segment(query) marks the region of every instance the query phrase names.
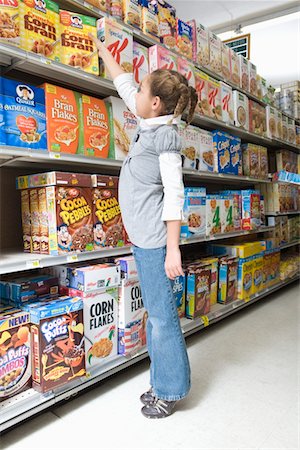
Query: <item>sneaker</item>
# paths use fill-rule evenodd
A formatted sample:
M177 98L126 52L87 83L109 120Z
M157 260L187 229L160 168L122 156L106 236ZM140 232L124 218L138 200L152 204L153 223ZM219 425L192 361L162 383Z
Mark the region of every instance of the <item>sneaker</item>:
M152 387L150 387L150 389L148 391L141 395L140 399L143 404L146 405L149 403L153 402L155 400L155 396L153 392Z
M156 398L155 398L153 402L150 403L145 405L141 410L142 414L147 418L152 419L156 418L158 419L167 417L171 415L177 401L168 401Z

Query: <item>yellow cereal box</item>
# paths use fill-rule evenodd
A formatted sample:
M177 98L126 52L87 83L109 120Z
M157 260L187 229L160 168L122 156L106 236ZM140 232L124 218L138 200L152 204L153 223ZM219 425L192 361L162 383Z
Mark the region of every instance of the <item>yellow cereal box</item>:
M124 22L127 24L137 28L142 28L142 10L140 2L140 0L123 0L123 12Z
M211 287L210 304L212 305L217 303L218 293L218 279L219 259L216 257L208 257L206 258L201 258L201 261L208 264L211 264L212 267L211 272Z
M263 280L263 258L262 254L261 254L256 257L254 257L253 264L253 273L252 271L253 284L252 286L253 294L259 293L264 287Z
M254 260L251 256L247 258L240 258L238 266L238 299L248 299L253 293L253 274Z
M60 38L59 15L59 8L57 4L51 0L20 0L19 5L20 33L20 46L25 50L33 52L56 61L60 61Z
M62 10L60 10L61 51L61 62L84 71L95 75L99 75L99 71L98 54L95 46L91 38L89 36L89 32L97 38L96 22L95 18L74 13Z
M156 4L154 3L149 2L145 0L142 0L142 30L144 34L148 35L154 39L159 41L160 40L158 36L158 23L159 25L158 16L158 8Z
M19 45L20 38L19 19L19 0L0 0L0 42L7 42L11 44Z

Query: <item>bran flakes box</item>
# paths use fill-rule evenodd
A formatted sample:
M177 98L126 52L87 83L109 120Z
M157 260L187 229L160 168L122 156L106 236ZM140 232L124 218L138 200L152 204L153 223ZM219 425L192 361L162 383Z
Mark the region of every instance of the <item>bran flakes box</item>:
M198 139L199 144L198 155L196 155L196 168L200 171L208 171L213 172L214 168L214 164L213 141L213 137L211 132L198 128ZM197 158L200 161L197 165Z
M95 37L97 37L96 19L92 17L87 16L62 10L60 10L61 49L61 62L65 64L95 75L99 75L99 70L98 53L95 45L93 41L89 36L90 33Z
M234 118L235 126L243 128L247 130L249 130L249 101L247 96L242 93L238 91L233 91L234 116Z
M209 313L210 311L211 280L211 276L212 266L207 262L201 262L189 265L187 271L187 280L186 303L186 317L192 319L196 318Z
M82 115L82 103L81 94L58 86L46 83L42 86L45 92L47 119L47 133L48 151L73 154L82 153L83 143L83 135L84 135L80 118Z
M59 7L56 3L51 0L19 0L19 7L20 31L20 47L27 51L31 51L55 61L60 61L61 52L60 37L60 30Z
M121 66L124 71L129 73L133 72L133 66L132 62L133 58L133 33L129 28L113 19L108 17L103 17L97 21L97 33L98 39L105 44L106 48L110 51L117 63ZM100 76L111 79L109 72L101 59L100 60Z
M157 0L158 12L159 30L160 42L172 50L176 50L176 9L170 4L163 0Z
M136 85L139 85L140 83L143 79L149 72L149 65L148 48L147 48L140 44L134 41L133 44L133 71L134 81Z
M233 231L234 231L233 211L234 203L233 195L229 194L225 194L224 196L223 194L219 196L220 202L220 212L221 228L221 232L224 233L229 233Z
M126 24L134 27L140 29L142 28L142 9L140 0L123 0L123 20Z
M1 0L0 3L1 7L0 14L0 42L2 42L17 45L17 47L20 43L20 39L19 12L19 0Z
M132 279L123 279L119 288L119 301L118 306L119 312L118 335L118 353L125 355L132 355L138 351L141 348L146 345L146 326L148 314L144 306L142 298L141 290L138 278Z
M221 233L221 229L220 206L220 196L217 194L207 194L206 199L206 236L212 236L216 234Z
M201 66L205 67L209 65L209 31L202 24L198 23L194 20L186 22L192 27L193 43L193 61Z
M231 168L231 172L236 175L242 175L242 155L241 142L241 138L238 137L233 135L230 135L230 156Z
M83 152L85 156L90 156L102 158L107 158L108 156L110 144L109 115L107 104L102 100L83 94L81 98L82 104L81 127L84 131L83 136Z
M208 116L218 120L222 120L221 94L221 91L220 82L210 77L208 77L208 94L209 112Z
M208 93L208 75L201 71L197 68L194 69L195 84L195 88L197 93L198 99L197 105L195 111L197 113L199 113L205 116L209 116L210 114L210 109Z
M255 65L250 61L248 61L249 79L249 86L248 90L252 95L256 96L258 95L257 82L257 70L256 65Z
M187 23L177 18L176 21L176 41L177 51L183 56L191 60L193 55L192 46L193 41L192 36L192 30L191 26Z
M186 277L181 275L175 278L172 284L173 286L173 294L176 300L177 309L179 317L184 317L185 313L185 291Z
M212 131L213 139L214 161L214 171L220 173L231 173L230 154L230 150L231 138L229 134L225 132L218 130Z
M249 69L248 65L249 63L248 59L244 57L241 55L239 55L240 73L240 86L243 90L248 91L249 91Z
M157 41L161 41L158 35L159 20L158 22L158 8L156 3L154 2L150 2L147 0L141 0L142 2L142 29L143 33L149 36Z
M222 74L225 79L229 81L230 81L231 73L231 64L230 57L231 59L230 51L230 47L223 42L222 41L221 48L221 54L222 70Z
M159 45L154 45L149 48L149 73L153 72L154 70L161 69L177 70L177 56L167 49Z
M230 49L230 55L231 75L231 82L235 84L235 85L239 87L240 85L240 78L241 78L240 74L240 70L239 59L238 55L234 50Z
M179 73L180 73L187 79L190 86L195 87L194 67L193 65L186 60L182 58L179 57L177 60L177 69Z
M190 125L186 127L182 121L179 126L179 134L182 139L181 158L182 156L182 165L184 168L193 169L195 168L196 160L196 156L198 155L199 149L198 140L199 136L197 127L192 126Z
M181 227L181 238L188 238L194 236L198 236L205 235L206 213L206 188L185 188L185 198L183 210L183 214L184 218Z
M222 75L222 69L221 46L222 42L218 36L216 35L211 31L209 31L209 41L210 57L209 68L214 72L220 75Z
M220 82L221 90L221 100L222 114L222 118L223 122L230 124L234 124L233 100L232 88L228 85L222 82Z

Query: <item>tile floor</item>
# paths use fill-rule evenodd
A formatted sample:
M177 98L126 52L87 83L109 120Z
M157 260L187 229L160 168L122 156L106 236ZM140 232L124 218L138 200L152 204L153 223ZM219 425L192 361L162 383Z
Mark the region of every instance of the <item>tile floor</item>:
M180 449L228 449L232 450L247 449L265 450L270 449L299 450L299 425L297 363L299 340L297 324L297 313L299 302L299 287L294 284L214 326L187 339L188 349L192 370L192 389L189 397L178 404L177 412L165 420L147 420L140 413L139 395L148 387L148 359L106 380L96 388L25 423L2 436L1 445L2 450L55 450Z

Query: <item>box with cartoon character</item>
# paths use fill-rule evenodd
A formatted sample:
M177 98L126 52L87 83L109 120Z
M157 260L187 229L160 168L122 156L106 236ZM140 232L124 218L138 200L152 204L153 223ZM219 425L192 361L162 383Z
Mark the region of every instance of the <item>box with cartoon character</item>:
M218 303L225 304L229 303L236 300L238 292L238 258L236 257L224 256L219 259L219 284L218 299Z
M231 173L230 150L231 138L229 134L223 131L215 130L213 133L213 138L214 160L214 171L220 173Z
M199 317L210 312L211 278L212 265L207 262L197 262L188 266L187 271L187 278L186 301L186 317L192 319Z
M179 318L184 317L185 313L185 293L186 277L181 275L176 277L172 283L173 289L173 294L176 300L176 302Z

